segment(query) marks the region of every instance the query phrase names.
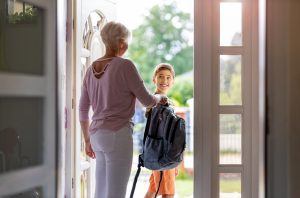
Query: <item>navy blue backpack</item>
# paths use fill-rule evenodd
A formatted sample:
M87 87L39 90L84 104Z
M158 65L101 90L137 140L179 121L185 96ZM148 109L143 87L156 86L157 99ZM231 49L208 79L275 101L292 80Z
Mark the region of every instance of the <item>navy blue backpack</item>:
M137 180L142 166L150 170L155 170L160 171L161 175L159 185L161 181L163 172L165 170L174 168L178 166L183 159L183 153L185 149L186 144L186 140L185 121L184 119L176 115L173 108L167 104L165 105L159 104L152 108L147 117L147 121L144 134L143 143L143 148L142 152L139 156L138 170L136 174L131 192L130 198L133 198L133 196ZM159 186L158 188L155 196L155 198L159 190Z

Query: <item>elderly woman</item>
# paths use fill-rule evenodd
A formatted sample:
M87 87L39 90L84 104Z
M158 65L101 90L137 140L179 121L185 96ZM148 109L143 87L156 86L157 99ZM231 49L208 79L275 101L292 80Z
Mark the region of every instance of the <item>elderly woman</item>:
M79 114L81 126L83 132L86 148L86 154L92 158L96 158L96 175L95 198L125 198L127 185L131 170L133 149L132 136L133 124L131 119L134 114L136 98L146 107L150 107L160 102L165 103L168 99L163 96L150 94L146 88L133 62L122 57L128 48L128 39L130 34L127 28L123 24L114 22L109 22L103 28L101 32L101 36L106 48L106 54L93 62L91 66L87 69L83 83L79 107ZM91 125L88 113L91 105L93 112L91 120Z

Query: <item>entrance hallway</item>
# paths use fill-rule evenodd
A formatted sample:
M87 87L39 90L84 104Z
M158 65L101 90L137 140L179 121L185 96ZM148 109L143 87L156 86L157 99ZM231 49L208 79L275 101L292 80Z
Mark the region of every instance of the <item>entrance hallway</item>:
M194 96L194 154L193 158L194 176L194 198L220 198L220 173L240 172L242 189L242 198L300 198L300 161L299 157L300 143L300 88L300 64L299 55L300 49L299 2L294 0L237 0L240 6L247 31L242 31L249 50L240 46L220 46L220 5L229 1L217 0L195 0L194 35ZM60 198L91 198L94 190L93 176L94 166L82 152L81 136L77 113L78 99L82 76L88 64L103 50L100 40L99 32L101 25L116 18L117 0L1 0L0 5L0 197L7 198L31 197ZM244 128L249 132L243 142L247 144L243 157L251 161L241 161L246 167L239 161L237 166L225 162L225 166L219 164L219 114L240 114L243 120L245 111L239 106L219 107L220 63L228 63L226 57L220 61L220 57L237 55L242 64L236 64L237 67L246 63L247 67L241 67L241 72L246 78L246 94L242 95L243 100L248 101L246 109L248 125ZM140 191L145 190L147 185L146 176L141 176L140 181ZM265 14L265 23L258 23L264 16L261 12ZM95 18L101 22L95 25ZM265 29L260 36L260 28ZM256 120L258 125L250 125ZM97 50L96 54L92 48Z

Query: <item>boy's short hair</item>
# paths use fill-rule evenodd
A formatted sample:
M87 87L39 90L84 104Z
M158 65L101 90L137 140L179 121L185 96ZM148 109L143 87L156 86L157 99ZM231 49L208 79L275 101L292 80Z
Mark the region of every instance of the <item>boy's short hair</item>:
M156 68L155 66L153 77L155 77L159 71L160 72L162 70L168 70L172 73L172 77L175 78L175 73L173 65L172 65L168 63L161 63L157 65L156 64Z

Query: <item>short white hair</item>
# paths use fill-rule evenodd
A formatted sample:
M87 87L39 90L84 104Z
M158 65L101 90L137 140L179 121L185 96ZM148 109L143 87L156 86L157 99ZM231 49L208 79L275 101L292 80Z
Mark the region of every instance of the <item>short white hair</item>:
M104 25L104 26L101 31L101 35L100 33L103 42L106 47L107 48L108 48L115 51L118 47L118 43L120 39L124 39L126 40L129 38L130 34L129 30L122 24L117 22L111 21Z

